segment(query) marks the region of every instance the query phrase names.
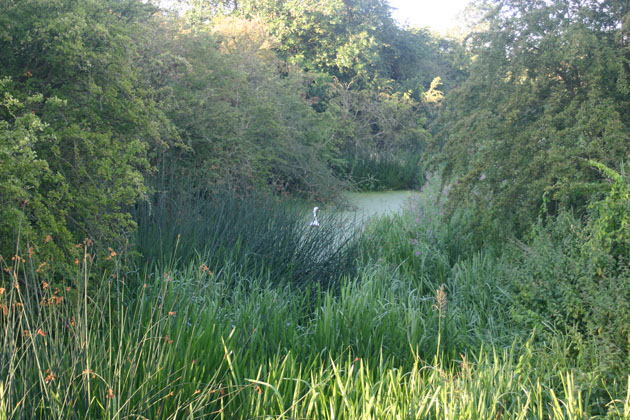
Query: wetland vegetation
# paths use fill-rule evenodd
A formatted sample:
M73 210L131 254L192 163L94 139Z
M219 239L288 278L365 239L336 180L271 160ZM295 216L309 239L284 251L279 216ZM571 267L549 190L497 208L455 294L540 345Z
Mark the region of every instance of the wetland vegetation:
M422 29L398 27L385 0L315 0L308 2L265 0L189 1L180 13L140 0L0 0L0 419L514 419L630 419L630 184L625 163L630 155L629 49L630 13L627 2L558 0L553 2L498 0L471 3L466 37L443 39ZM356 217L337 206L343 196L371 218ZM311 208L320 205L319 227L310 226Z

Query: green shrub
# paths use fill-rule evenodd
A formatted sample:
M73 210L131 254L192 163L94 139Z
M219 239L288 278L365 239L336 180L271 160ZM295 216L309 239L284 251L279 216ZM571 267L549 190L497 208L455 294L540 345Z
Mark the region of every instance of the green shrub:
M412 189L416 188L424 182L424 175L420 168L419 155L410 154L404 158L378 158L372 157L354 158L350 158L348 175L358 190L363 191L394 190L399 190Z
M621 164L621 174L616 172L602 164L591 160L590 164L601 171L608 179L611 184L610 190L602 200L592 202L590 206L591 214L591 221L589 225L589 238L585 252L596 252L603 251L626 268L630 268L630 182L624 174L624 164ZM606 268L600 266L600 270Z
M510 286L516 302L512 308L514 319L529 326L544 329L551 324L556 331L564 333L575 331L585 340L596 343L597 352L591 355L593 364L615 376L622 371L627 372L630 331L630 274L624 263L616 262L606 247L594 248L590 239L596 238L593 228L598 225L597 219L586 223L566 211L544 224L540 222L533 228L530 241L526 244L517 244L510 247L507 252L510 263L506 267L503 276Z
M42 95L34 95L21 100L13 96L11 78L0 79L0 163L0 233L0 255L10 259L14 255L19 238L33 246L39 245L36 255L39 263L48 262L55 258L58 270L62 269L67 252L72 245L72 236L65 218L66 209L62 198L69 186L63 176L51 170L47 161L40 156L40 143L56 144L55 136L46 131L47 126L30 108L40 106L44 100ZM55 98L49 98L47 102L55 102Z

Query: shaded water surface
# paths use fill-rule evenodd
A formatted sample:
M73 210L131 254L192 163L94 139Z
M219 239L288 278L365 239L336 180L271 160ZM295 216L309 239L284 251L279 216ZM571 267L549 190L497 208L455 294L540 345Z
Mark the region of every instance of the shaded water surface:
M390 191L386 192L348 192L345 196L349 203L351 208L345 212L348 215L356 215L358 219L363 219L375 216L380 216L398 212L402 210L404 206L413 195L419 193L416 191Z

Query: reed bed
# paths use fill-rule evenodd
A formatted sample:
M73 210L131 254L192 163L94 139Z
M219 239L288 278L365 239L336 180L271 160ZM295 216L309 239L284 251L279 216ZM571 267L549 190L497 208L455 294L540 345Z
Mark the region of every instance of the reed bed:
M266 271L270 279L277 282L288 281L305 288L315 284L326 288L342 275L351 275L355 273L358 254L357 227L354 220L332 211L321 211L320 216L321 225L316 229L310 225L312 218L310 209L306 210L302 202L284 200L254 192L237 193L227 189L215 190L204 190L193 195L156 194L152 204L146 203L135 211L139 226L134 242L141 257L138 262L140 266L154 263L185 264L201 255L207 264L215 267L220 266L226 261L238 267L240 271L255 274ZM169 185L168 190L172 191L176 187Z

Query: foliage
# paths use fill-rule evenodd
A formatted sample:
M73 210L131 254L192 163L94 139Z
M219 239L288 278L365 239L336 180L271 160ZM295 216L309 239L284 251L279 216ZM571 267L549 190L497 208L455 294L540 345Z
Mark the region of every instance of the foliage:
M127 210L147 192L142 178L149 166L147 150L167 147L168 124L164 124L150 97L152 91L140 80L137 62L142 21L148 18L155 9L137 2L97 2L89 0L73 2L28 0L24 2L3 2L0 8L3 23L0 38L1 77L12 77L11 95L18 98L39 97L43 99L32 110L41 124L31 129L39 132L37 142L14 137L24 135L15 130L26 121L22 111L9 119L3 130L10 129L9 136L13 141L27 141L43 170L42 179L36 183L31 183L33 197L42 197L41 205L49 210L36 216L41 227L40 235L50 235L50 243L68 252L68 231L77 242L86 237L97 241L101 252L106 252L106 246L123 247L129 233L135 225ZM13 202L17 197L2 198ZM35 198L32 203L35 207L39 199Z
M325 124L333 129L326 131L325 138L334 139L334 145L342 152L331 165L337 175L351 174L354 163L363 160L385 161L389 162L404 161L409 152L420 155L426 146L428 136L427 125L436 116L438 107L435 100L441 93L433 83L442 77L449 89L463 78L462 68L451 57L458 48L455 42L435 39L425 31L399 28L393 23L388 5L381 0L344 1L338 0L319 0L315 2L271 1L244 1L235 2L191 3L191 8L187 13L189 21L198 23L206 19L216 28L225 27L226 18L217 18L223 13L229 15L232 22L259 22L265 25L273 41L267 43L286 64L289 76L292 69L300 69L306 77L304 94L315 110L326 115ZM234 20L235 16L248 19Z
M475 207L485 229L500 235L523 234L536 219L542 202L543 193L547 193L549 213L554 214L561 208L574 208L583 214L590 198L597 187L595 175L583 159L594 159L616 169L619 162L628 156L628 97L627 92L628 62L626 6L622 2L534 1L516 2L495 0L481 22L480 30L469 35L468 46L476 57L470 69L470 76L464 84L447 95L447 104L439 124L442 130L434 146L442 151L435 160L444 164L445 182L451 183L449 194L452 210L465 205Z
M156 54L165 70L160 76L166 95L163 102L166 113L175 125L184 147L171 149L164 154L165 163L160 169L159 178L190 178L189 174L193 173L200 188L207 188L218 183L241 187L248 186L277 193L329 197L333 196L345 185L333 175L331 167L338 161L337 142L330 127L334 125L330 115L319 114L312 109L304 94L308 80L298 71L288 70L270 48L274 41L259 21L248 21L234 17L225 17L211 25L198 26L179 33L179 23L168 20L161 21L160 30L154 37L161 39Z
M41 121L32 109L40 105L43 99L39 94L21 100L13 96L11 78L0 79L0 161L0 226L0 255L7 257L13 256L14 246L18 237L24 238L31 244L43 244L38 254L43 262L52 258L62 259L63 255L59 250L71 245L70 236L64 221L65 204L61 201L67 186L64 178L52 172L46 161L37 155L38 143L49 143L56 144L56 138L46 131L46 124ZM54 102L56 98L50 98L48 102Z
M393 190L410 190L418 187L424 180L424 174L421 173L420 166L419 157L411 155L404 160L399 161L392 159L382 159L378 160L370 157L349 159L349 177L358 190L364 191Z
M630 182L624 172L625 165L621 163L621 174L596 161L588 162L607 176L611 185L610 190L602 200L592 201L591 206L590 237L586 244L589 248L600 250L611 256L614 260L630 269Z
M386 46L382 36L389 31L396 30L387 4L384 0L354 0L350 1L332 0L319 0L311 2L277 1L246 1L241 1L236 12L245 16L261 16L268 21L272 31L279 40L279 48L284 57L288 58L290 63L309 70L327 73L346 83L357 78L363 83L368 83L376 75L383 72L384 61L380 50Z
M588 356L596 360L592 363L599 369L607 370L612 378L627 367L629 329L630 322L628 300L630 296L627 238L628 196L628 183L623 176L595 161L588 162L612 180L612 185L608 194L602 200L594 200L590 206L590 217L586 222L569 213L564 212L544 225L541 221L533 229L529 244L512 249L510 253L514 269L507 274L516 296L515 316L517 320L539 326L550 321L557 329L574 330L584 339L597 343L597 352Z
M347 162L338 169L346 173L359 189L373 189L414 187L422 183L419 165L419 158L426 146L430 136L424 126L426 121L422 116L422 105L412 97L412 92L403 93L393 92L388 89L379 92L352 89L352 84L346 85L335 83L330 90L332 94L325 113L336 116L335 135L339 138L340 152Z
M590 228L570 214L562 212L557 218L546 225L539 224L534 228L530 243L508 249L509 263L503 275L514 296L513 312L516 322L531 328L543 329L550 324L556 333L574 335L585 342L590 342L594 346L588 351L577 355L589 369L602 372L612 380L627 372L629 310L627 301L630 293L627 269L610 262L610 256L603 250L597 250L584 245L588 239ZM606 267L601 267L601 261L609 261ZM600 391L598 398L605 398L605 393Z

